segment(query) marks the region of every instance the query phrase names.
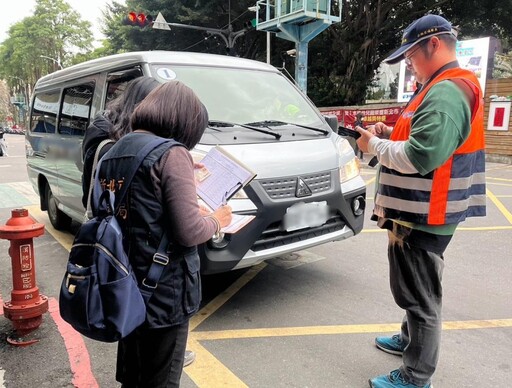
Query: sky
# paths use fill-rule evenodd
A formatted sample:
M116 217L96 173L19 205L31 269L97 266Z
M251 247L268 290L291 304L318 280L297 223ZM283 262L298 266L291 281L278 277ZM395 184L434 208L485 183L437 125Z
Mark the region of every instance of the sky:
M95 47L102 45L98 41L102 39L102 35L100 32L100 19L102 15L102 11L110 0L65 0L72 8L80 13L83 20L89 20L93 26L92 29L96 41L94 44ZM7 33L10 26L28 16L32 16L34 12L36 1L34 0L1 0L7 3L6 10L4 7L4 15L9 15L9 18L4 18L4 22L0 23L0 43L4 41L7 37ZM119 3L124 3L124 0L118 0Z

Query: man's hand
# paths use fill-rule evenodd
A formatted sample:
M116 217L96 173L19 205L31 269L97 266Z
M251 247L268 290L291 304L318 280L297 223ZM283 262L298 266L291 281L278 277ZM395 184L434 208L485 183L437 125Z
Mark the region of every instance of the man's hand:
M367 128L368 131L377 137L387 139L390 135L392 131L392 127L388 127L388 126L381 122L378 122L374 125L372 125Z
M368 143L373 136L374 138L374 136L371 132L364 129L356 125L355 130L361 135L356 141L356 142L359 148L362 152L367 153L368 151Z

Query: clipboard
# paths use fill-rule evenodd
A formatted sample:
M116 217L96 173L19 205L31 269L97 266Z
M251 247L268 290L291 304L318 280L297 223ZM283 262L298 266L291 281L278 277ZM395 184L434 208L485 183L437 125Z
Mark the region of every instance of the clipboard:
M220 146L216 146L211 149L200 162L205 167L195 170L197 186L197 194L204 203L214 211L226 203L232 196L256 177L256 174L244 164Z

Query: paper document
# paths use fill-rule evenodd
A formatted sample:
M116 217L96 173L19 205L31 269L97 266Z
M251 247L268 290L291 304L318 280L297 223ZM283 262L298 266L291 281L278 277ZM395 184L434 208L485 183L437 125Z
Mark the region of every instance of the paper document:
M197 190L198 195L211 209L215 210L226 203L235 193L254 178L257 175L220 147L213 147L200 162L204 165L204 168L196 170Z
M205 166L195 170L195 174L197 185L197 192L200 204L202 204L213 211L225 204L234 194L254 178L257 175L226 151L220 147L213 147L200 162ZM256 216L233 214L231 223L220 230L225 233L235 233L254 219Z
M255 216L232 214L232 222L227 226L221 229L222 232L229 234L235 233L238 231L250 222L255 218Z

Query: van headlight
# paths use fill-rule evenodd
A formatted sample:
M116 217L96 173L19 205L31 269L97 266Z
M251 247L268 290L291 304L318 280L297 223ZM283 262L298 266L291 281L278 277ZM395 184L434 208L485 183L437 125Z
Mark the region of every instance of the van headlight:
M360 163L358 158L355 157L351 159L351 160L340 167L339 172L340 182L343 183L348 181L360 175Z
M360 175L360 161L355 155L352 147L347 140L340 137L336 140L336 146L339 153L340 161L339 175L340 179L340 183L346 182ZM344 162L344 160L348 160L348 162Z

